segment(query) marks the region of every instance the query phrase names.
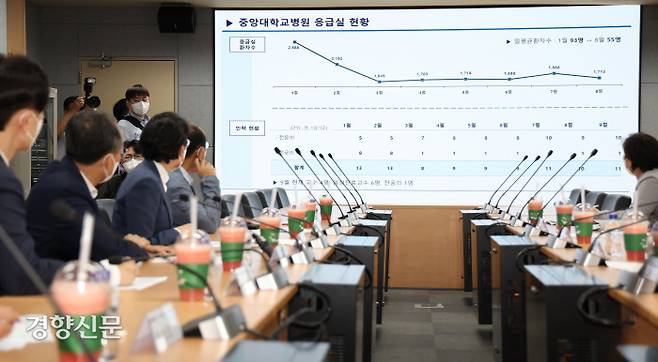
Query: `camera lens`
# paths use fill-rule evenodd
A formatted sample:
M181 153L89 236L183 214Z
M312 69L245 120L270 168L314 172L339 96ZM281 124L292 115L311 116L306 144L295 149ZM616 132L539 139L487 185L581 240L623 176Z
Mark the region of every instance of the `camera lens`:
M96 96L90 96L85 98L85 106L91 108L97 108L100 106L101 102L100 98Z

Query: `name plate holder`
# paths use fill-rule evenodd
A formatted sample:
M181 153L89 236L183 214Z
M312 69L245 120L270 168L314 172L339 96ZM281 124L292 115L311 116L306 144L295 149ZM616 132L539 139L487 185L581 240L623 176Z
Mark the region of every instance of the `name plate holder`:
M281 289L288 285L288 279L287 274L283 268L277 265L272 267L272 272L256 278L256 284L260 290L271 290L273 291Z
M368 206L364 203L360 205L360 208L363 213L367 213L368 209Z
M131 353L140 352L154 351L160 355L164 352L172 345L183 337L183 331L178 321L173 305L171 303L167 303L147 313L142 322L131 347Z
M238 268L233 271L234 279L236 282L242 295L246 296L254 294L258 289L250 270L243 266Z

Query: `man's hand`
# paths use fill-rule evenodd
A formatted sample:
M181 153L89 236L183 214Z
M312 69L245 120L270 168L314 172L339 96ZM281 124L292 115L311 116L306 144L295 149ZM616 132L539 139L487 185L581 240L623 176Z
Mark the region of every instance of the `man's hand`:
M209 162L204 159L200 160L197 157L195 160L195 167L200 177L215 176L216 176L216 171L213 165Z
M175 228L180 234L182 238L188 237L192 229L191 224L184 224L186 225L182 225Z
M76 113L78 112L84 107L85 103L84 99L81 95L80 97L76 98L76 100L70 104L68 111L68 112L72 113Z
M6 336L10 333L14 323L18 320L19 314L11 308L6 306L0 306L0 339Z
M128 285L132 284L136 277L138 273L138 267L134 261L129 261L121 263L118 267L120 272L120 285Z
M162 256L162 257L174 255L175 253L174 248L170 246L156 245L149 245L148 247L144 248L151 256Z
M124 236L124 240L126 240L130 241L134 243L140 247L145 249L149 246L151 245L150 241L138 235L132 234L128 234Z

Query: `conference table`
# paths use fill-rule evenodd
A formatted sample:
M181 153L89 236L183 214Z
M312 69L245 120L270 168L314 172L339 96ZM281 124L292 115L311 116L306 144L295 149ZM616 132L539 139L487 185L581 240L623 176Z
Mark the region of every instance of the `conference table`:
M590 275L595 277L607 283L610 287L608 293L611 298L620 304L622 312L622 321L633 321L632 325L627 323L622 327L621 344L642 344L658 346L658 293L635 295L619 288L620 270L604 266L589 266L575 265L574 267L580 268ZM540 251L554 263L574 263L576 260L577 248L566 248L556 249L545 246ZM515 235L523 235L524 231L521 227L507 226L507 231ZM544 236L530 236L531 240L540 245L546 244L548 237Z
M122 335L118 343L118 351L117 360L122 361L215 361L226 355L237 342L252 337L244 332L227 341L205 340L198 338L184 338L172 344L161 355L152 350L132 352L131 347L146 314L168 303L173 305L178 321L182 325L189 321L214 312L214 304L208 299L196 302L187 302L179 301L176 265L164 262L146 262L140 266L139 277L166 277L166 281L141 291L121 290L119 301L119 315L121 319ZM220 301L223 308L239 304L245 317L248 328L268 335L288 316L287 311L288 303L298 291L295 284L313 264L291 264L286 269L290 285L275 291L258 291L254 294L245 296L227 295L226 291L232 279L231 272L224 272L213 267L209 269L208 282ZM58 361L58 346L55 341L29 344L24 349L0 352L1 359L9 361ZM52 311L44 296L22 296L20 297L0 297L0 305L11 307L20 314L39 314L52 315ZM258 254L245 252L243 262L255 276L263 274L267 271L264 262ZM330 247L322 249L314 249L316 261L326 261L333 253L333 249ZM354 227L342 227L341 234L353 233ZM336 242L340 236L328 236L330 246Z

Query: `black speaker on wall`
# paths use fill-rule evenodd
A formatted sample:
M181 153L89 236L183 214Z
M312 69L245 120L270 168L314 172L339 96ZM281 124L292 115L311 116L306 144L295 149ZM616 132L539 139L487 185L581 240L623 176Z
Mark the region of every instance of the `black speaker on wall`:
M196 25L196 13L194 8L188 4L163 4L158 11L158 19L159 31L162 33L194 33Z

